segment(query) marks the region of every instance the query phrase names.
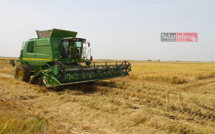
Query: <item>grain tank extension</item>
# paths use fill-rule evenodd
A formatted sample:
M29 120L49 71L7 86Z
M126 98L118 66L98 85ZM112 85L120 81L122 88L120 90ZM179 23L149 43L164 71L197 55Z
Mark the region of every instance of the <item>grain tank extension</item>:
M129 71L131 71L131 65L128 61L120 62L114 62L114 64L108 64L107 62L103 64L98 64L92 61L90 43L83 38L76 38L77 32L63 30L57 29L51 29L53 30L37 31L38 38L30 39L24 43L22 49L20 53L19 62L22 63L18 65L15 70L15 78L23 81L28 82L31 77L31 81L40 81L47 87L87 82L126 76L129 75Z

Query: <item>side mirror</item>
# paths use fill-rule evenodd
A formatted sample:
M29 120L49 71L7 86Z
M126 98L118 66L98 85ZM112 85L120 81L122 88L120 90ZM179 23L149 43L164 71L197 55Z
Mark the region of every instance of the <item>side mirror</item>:
M88 42L88 47L90 47L90 42Z

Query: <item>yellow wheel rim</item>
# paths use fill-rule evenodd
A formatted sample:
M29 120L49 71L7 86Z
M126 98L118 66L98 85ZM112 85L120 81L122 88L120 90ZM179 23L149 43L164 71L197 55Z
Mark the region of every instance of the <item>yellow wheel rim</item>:
M22 71L21 70L17 70L17 78L20 79L22 78Z

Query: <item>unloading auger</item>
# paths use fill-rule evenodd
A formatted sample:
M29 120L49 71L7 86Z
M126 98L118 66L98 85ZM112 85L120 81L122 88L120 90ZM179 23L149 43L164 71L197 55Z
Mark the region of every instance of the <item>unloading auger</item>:
M23 81L28 82L31 77L31 81L37 81L39 80L47 87L81 83L114 78L127 76L131 70L131 65L128 61L118 62L105 62L101 64L92 61L91 51L90 47L90 43L83 38L76 38L77 32L63 30L57 29L51 29L53 30L37 31L38 38L30 39L23 43L22 49L20 53L19 62L22 63L18 65L15 70L15 78Z

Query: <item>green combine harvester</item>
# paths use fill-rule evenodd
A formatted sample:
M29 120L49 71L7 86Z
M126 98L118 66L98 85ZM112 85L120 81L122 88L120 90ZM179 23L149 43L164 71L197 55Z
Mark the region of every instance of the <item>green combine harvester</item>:
M131 65L129 62L125 61L119 63L114 61L114 64L109 64L106 62L103 64L98 65L98 63L92 62L92 58L91 54L90 43L83 38L76 38L77 32L63 30L57 29L52 29L54 30L36 31L39 38L30 39L23 44L19 59L20 64L16 67L15 72L15 78L23 81L28 82L40 81L44 85L47 87L52 87L56 86L72 84L88 82L119 77L127 76L131 70ZM11 61L11 64L14 64L14 61Z

